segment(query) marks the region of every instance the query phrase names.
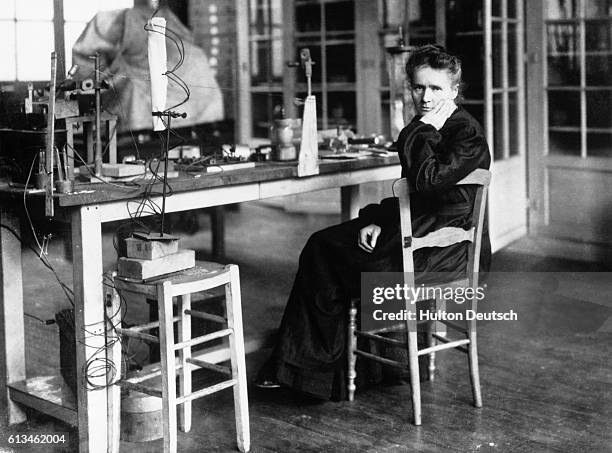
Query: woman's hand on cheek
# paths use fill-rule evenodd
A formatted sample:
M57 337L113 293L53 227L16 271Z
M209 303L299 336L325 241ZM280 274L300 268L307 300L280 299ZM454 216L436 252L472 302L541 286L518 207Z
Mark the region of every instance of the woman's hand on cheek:
M432 125L436 130L440 130L443 126L448 118L450 117L457 107L454 100L449 99L440 101L436 107L432 111L425 114L420 120L423 123Z

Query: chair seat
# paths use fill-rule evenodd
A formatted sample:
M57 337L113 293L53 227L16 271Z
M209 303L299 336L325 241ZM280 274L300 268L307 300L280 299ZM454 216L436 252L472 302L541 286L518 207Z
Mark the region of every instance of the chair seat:
M145 281L134 281L133 279L117 276L115 278L115 285L117 289L155 297L157 296L157 285L161 282L169 282L174 286L198 282L204 279L211 278L225 272L225 266L218 263L201 261L196 263L194 267L169 274L162 275L153 279Z

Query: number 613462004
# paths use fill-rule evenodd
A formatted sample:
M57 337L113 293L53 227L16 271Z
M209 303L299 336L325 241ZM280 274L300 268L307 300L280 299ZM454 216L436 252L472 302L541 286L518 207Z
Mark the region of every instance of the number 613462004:
M66 433L56 433L54 434L12 434L8 436L7 442L10 444L62 444L68 441L68 437Z

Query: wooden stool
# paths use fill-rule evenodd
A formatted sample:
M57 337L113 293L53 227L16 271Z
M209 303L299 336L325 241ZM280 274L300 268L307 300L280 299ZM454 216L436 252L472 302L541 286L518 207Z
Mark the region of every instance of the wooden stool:
M115 278L115 288L120 292L126 291L156 298L158 303L159 321L123 329L118 321L114 322L116 333L160 344L161 370L120 381L120 385L144 393L162 398L162 412L164 436L164 452L177 452L177 405L179 407L178 427L186 433L191 429L191 402L196 399L233 386L238 449L244 453L250 450L250 439L247 388L239 277L238 266L234 265L223 266L215 263L200 264L194 267L148 283L137 283ZM191 294L217 287L225 285L227 317L191 310ZM192 358L191 350L193 346L228 336L231 362L230 368ZM202 368L226 375L229 379L193 392L191 370ZM191 316L218 323L222 326L220 330L191 339ZM161 374L162 390L146 386L142 382ZM113 307L107 307L107 312L118 314L120 308L116 300ZM173 297L178 297L178 314L173 316ZM174 322L178 323L178 343L174 342ZM145 332L159 327L159 337ZM176 374L180 371L178 394L176 387ZM178 362L174 355L178 350Z

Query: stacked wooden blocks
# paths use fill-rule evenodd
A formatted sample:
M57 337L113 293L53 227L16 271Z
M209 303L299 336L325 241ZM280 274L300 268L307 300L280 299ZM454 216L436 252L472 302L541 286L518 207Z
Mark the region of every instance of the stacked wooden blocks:
M118 261L118 276L141 281L190 268L195 266L195 251L186 249L178 250L179 237L167 234L135 234L133 238L126 238L127 252L127 257L121 257Z

